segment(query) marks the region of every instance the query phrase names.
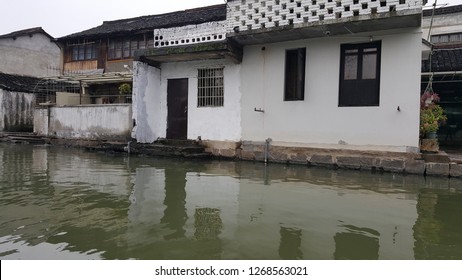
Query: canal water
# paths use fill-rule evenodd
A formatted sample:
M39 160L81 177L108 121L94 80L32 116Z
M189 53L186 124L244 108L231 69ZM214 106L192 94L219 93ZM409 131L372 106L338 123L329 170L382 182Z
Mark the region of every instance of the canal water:
M0 144L0 259L142 259L146 260L199 259L277 260L282 259L330 260L335 259L389 259L396 260L419 259L462 259L462 180L335 170L246 162L218 161L193 161L103 154L68 148L25 145Z

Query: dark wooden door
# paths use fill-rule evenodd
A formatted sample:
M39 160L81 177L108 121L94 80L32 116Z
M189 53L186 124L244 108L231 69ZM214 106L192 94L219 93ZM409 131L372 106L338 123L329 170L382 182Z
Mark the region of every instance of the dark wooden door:
M169 79L167 87L167 105L168 109L167 126L167 139L187 139L187 132L188 110L188 78L182 79Z

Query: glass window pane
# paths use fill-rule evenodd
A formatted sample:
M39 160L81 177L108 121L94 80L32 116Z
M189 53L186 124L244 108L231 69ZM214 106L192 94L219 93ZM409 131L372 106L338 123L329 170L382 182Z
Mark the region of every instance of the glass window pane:
M123 42L120 41L116 42L115 58L122 58L122 43Z
M349 54L357 54L358 53L358 49L348 49L344 51L346 52L344 53Z
M126 58L130 57L130 41L124 41L123 44L123 57Z
M72 60L74 61L78 60L78 47L73 47L72 50Z
M365 79L376 79L377 63L377 54L367 54L363 55L363 61L362 78Z
M364 53L377 52L377 48L365 48L363 51Z
M356 55L347 55L346 54L345 59L344 80L353 80L357 79L358 65L358 56Z
M78 60L84 60L85 58L85 48L82 44L82 46L79 46L78 49L79 49Z

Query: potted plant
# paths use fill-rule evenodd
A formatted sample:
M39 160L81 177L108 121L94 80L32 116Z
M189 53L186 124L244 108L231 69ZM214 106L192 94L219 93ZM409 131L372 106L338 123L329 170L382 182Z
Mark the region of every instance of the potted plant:
M435 103L438 103L440 99L436 93L430 91L426 91L421 97L420 116L420 133L422 138L432 139L436 139L436 135L439 128L442 125L446 122L447 118L442 107Z
M126 96L129 95L131 95L132 91L131 85L128 83L124 83L120 85L118 89L119 89L119 94L123 96L122 98L124 98L124 101L126 100ZM119 99L120 101L120 98Z

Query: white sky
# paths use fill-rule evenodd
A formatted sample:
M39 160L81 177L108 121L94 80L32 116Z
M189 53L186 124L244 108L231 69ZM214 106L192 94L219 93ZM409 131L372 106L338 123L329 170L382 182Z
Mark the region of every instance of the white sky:
M103 21L128 18L147 15L152 15L198 7L224 3L226 0L168 0L164 1L158 0L79 0L75 1L57 0L11 0L13 1L2 0L2 6L0 14L0 35L24 29L35 27L41 27L52 36L57 38L101 25ZM438 4L448 4L453 5L462 4L462 0L438 0ZM435 0L429 0L426 6L430 6Z

